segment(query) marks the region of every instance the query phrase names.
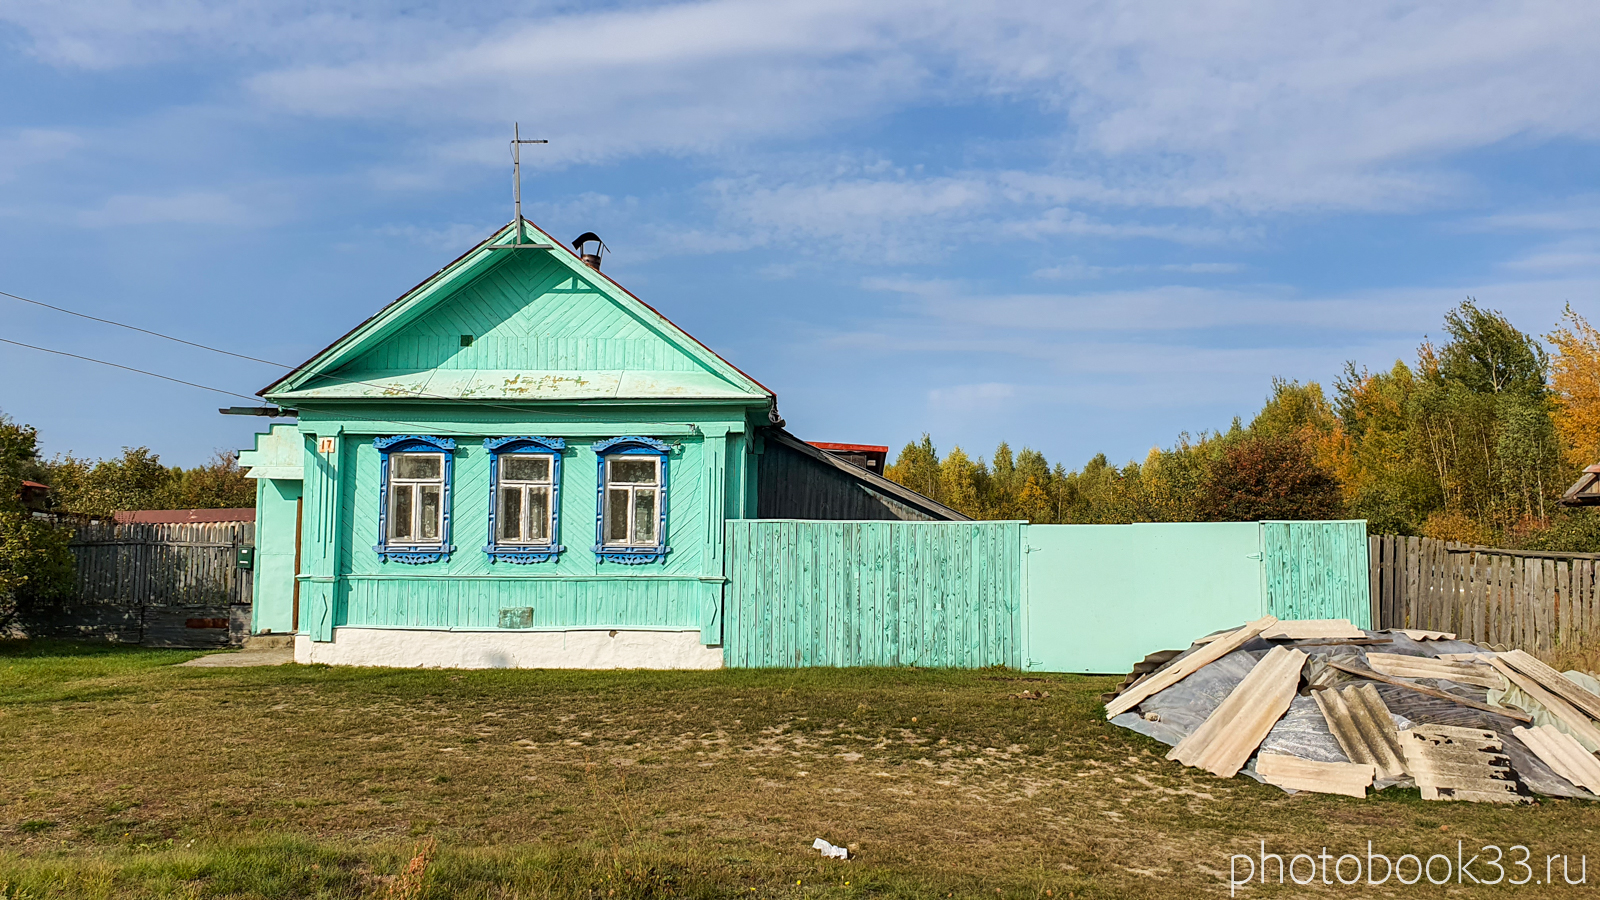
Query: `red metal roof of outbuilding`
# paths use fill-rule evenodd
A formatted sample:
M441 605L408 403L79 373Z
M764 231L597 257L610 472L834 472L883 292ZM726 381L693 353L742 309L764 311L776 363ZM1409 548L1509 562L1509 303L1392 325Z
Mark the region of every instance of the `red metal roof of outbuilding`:
M114 521L119 524L174 524L230 522L255 522L257 511L253 508L239 508L237 509L195 509L122 511L114 513Z
M823 450L868 453L877 453L888 454L888 446L842 443L809 441L810 445Z

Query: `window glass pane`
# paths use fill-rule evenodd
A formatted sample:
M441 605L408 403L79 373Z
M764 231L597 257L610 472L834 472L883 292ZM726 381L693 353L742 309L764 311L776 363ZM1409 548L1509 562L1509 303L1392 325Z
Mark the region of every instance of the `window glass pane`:
M526 489L528 500L528 515L527 536L530 541L547 542L551 540L550 527L550 489L546 487L531 487Z
M607 492L606 526L606 543L628 543L628 517L629 491L625 489L612 489Z
M401 479L438 479L442 477L442 457L437 454L398 453L390 455L393 477Z
M440 540L442 504L442 486L427 484L417 486L420 497L420 505L419 538L423 541L435 542Z
M520 541L523 535L521 489L516 487L501 488L499 495L499 504L496 515L499 539L507 541Z
M413 528L413 485L393 485L390 491L390 500L388 513L389 523L389 539L394 540L406 540L412 538Z
M656 508L657 492L649 489L635 489L633 501L633 531L632 544L656 544L656 533L657 519Z
M612 459L610 479L612 483L652 484L656 483L656 460L652 458L646 459L631 459L622 457Z
M551 475L551 458L543 455L509 455L501 457L501 479L507 481L527 481L549 483Z

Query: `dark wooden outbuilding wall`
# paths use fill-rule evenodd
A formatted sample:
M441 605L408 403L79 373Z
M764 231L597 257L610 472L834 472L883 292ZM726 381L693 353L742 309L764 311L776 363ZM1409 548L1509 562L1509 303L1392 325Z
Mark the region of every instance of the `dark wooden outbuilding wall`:
M763 430L763 446L758 465L757 518L768 519L955 521L967 520L965 516L867 470L831 456L803 442L784 431L776 428Z

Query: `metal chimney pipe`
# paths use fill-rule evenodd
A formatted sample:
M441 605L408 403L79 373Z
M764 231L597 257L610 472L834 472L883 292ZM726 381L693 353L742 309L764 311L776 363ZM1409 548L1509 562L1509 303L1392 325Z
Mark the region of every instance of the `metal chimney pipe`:
M579 254L581 261L595 270L600 271L602 254L609 249L595 232L585 232L573 241L572 245ZM589 244L595 245L593 249L584 249Z

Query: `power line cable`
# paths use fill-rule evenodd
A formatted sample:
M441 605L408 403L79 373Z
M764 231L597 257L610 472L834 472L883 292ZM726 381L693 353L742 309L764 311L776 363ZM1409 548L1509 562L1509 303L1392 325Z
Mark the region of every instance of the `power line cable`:
M90 315L6 292L0 290L0 295L74 316L119 327L228 356L281 368L292 371L300 367L233 352L117 321ZM392 398L397 390L404 395L416 398L458 403L481 409L498 409L525 414L526 409L481 401L473 401L406 388L360 380L350 380L343 383L379 388ZM561 416L573 420L598 422L607 421L601 417L590 416L564 411L546 411L546 414ZM262 398L255 396L250 397L214 388L205 388L260 403ZM313 378L339 380L336 376L326 373L310 373ZM76 357L93 362L101 362L107 365L118 365L86 357ZM73 354L34 347L45 351L69 356ZM189 383L155 374L144 372L168 380ZM399 421L371 419L367 421ZM139 372L144 370L130 369Z
M254 402L260 399L253 397L176 378L145 370L107 361L25 343L0 337L0 342L26 348L108 366L200 389L243 399Z
M232 352L124 323L75 311L17 295L0 290L1 295L20 301L77 317L127 329L193 347L249 361L290 369L295 367L286 364Z
M256 402L260 399L230 391L108 361L3 338L0 338L0 343L8 344L107 366L203 390ZM425 432L435 426L389 418L377 418L340 411L337 418L377 423L399 425ZM484 431L465 429L452 429L453 432L468 436L485 437L498 437L504 434L504 429ZM592 417L580 417L587 419L596 419Z

